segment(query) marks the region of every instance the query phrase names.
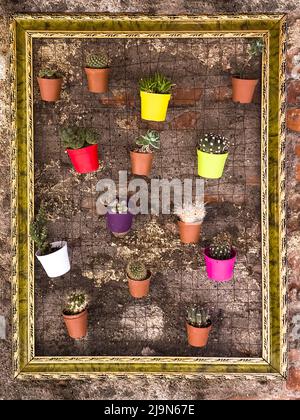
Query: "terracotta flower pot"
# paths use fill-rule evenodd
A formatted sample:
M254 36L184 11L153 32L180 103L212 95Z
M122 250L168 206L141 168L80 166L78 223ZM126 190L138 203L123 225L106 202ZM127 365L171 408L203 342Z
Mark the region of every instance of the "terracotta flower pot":
M243 79L236 76L232 78L232 99L234 102L245 103L251 103L252 101L255 89L258 83L258 79Z
M63 312L63 317L70 337L75 339L79 339L85 337L87 333L88 319L88 313L86 308L84 311L79 314L75 315L65 315Z
M132 174L138 175L145 176L149 177L151 172L152 165L153 159L153 153L144 153L131 151L130 153L132 170Z
M292 108L287 110L286 124L288 129L298 132L300 132L300 109Z
M207 344L210 332L211 332L212 326L210 325L209 327L205 328L201 328L195 327L191 325L186 322L187 334L188 341L189 345L193 346L194 347L205 347Z
M201 228L201 223L187 223L183 222L180 220L178 220L178 225L180 238L181 242L187 244L194 243L198 243L200 238Z
M78 149L66 149L66 150L73 165L75 170L79 173L87 173L95 171L99 168L98 149L98 145L94 144L89 146Z
M149 275L147 279L143 280L133 280L127 276L128 282L129 291L131 295L135 298L142 298L148 295L150 286L150 282L152 275L149 271Z
M88 87L89 91L93 93L104 93L108 91L108 85L109 75L110 69L108 68L101 69L85 68L86 76L87 74Z
M38 82L40 90L41 98L43 100L49 102L53 102L59 100L60 98L62 83L62 78L56 79L50 79L37 77Z

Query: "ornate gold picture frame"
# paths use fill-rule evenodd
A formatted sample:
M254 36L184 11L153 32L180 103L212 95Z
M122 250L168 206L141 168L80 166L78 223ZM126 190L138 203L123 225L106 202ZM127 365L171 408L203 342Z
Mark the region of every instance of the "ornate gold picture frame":
M285 376L287 368L286 318L287 310L285 222L285 125L284 117L285 91L285 19L283 15L156 16L115 16L95 15L19 15L12 18L11 27L11 70L13 130L12 145L12 232L13 268L12 284L13 308L13 369L15 377L26 378L84 378L110 374L126 375L131 374L190 375L244 375ZM39 357L35 355L34 294L34 246L28 234L28 227L34 215L34 160L32 44L34 38L108 38L130 38L134 37L155 38L191 38L258 37L264 40L262 67L261 174L262 233L263 335L262 358L221 358L181 357Z

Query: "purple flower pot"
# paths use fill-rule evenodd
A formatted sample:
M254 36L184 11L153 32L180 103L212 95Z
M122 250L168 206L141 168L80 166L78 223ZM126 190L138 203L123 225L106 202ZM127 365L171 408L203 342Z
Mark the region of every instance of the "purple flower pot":
M120 214L118 213L109 213L109 211L106 215L107 219L107 228L113 233L119 234L126 233L131 229L133 220L133 215L129 212Z

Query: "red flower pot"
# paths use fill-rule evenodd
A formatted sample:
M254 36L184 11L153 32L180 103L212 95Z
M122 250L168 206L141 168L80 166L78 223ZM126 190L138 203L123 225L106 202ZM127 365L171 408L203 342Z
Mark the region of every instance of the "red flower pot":
M80 173L87 173L95 171L99 168L98 151L98 145L92 145L78 149L66 149L70 159L76 171Z

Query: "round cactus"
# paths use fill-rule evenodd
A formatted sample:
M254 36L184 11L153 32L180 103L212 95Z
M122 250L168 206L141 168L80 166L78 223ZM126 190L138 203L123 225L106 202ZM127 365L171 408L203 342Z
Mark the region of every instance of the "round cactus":
M86 61L86 66L89 68L97 69L101 69L109 67L110 61L106 53L104 52L102 52L98 54L93 54L88 57Z
M130 279L139 281L141 280L145 280L147 277L147 270L145 266L142 262L138 261L132 261L128 263L127 268L127 274Z
M231 258L232 256L232 245L230 236L226 233L220 233L215 237L214 237L212 242L210 246L209 247L209 256L214 259L219 260L226 260Z

